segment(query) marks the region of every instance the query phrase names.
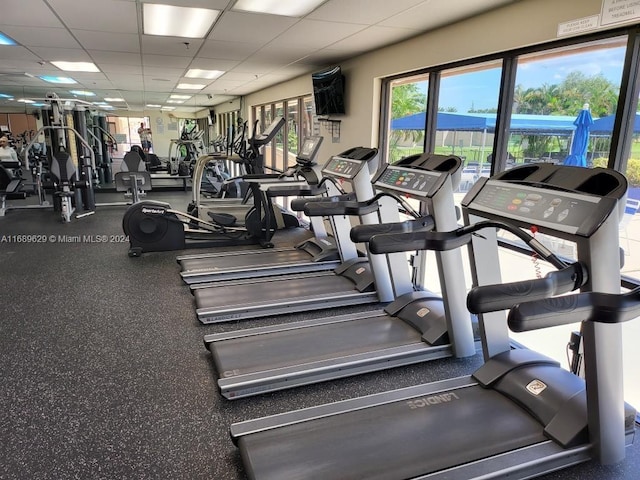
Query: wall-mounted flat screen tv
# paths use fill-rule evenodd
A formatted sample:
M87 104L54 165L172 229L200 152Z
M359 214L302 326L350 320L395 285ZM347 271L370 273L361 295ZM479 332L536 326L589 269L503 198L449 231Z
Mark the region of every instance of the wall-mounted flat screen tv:
M312 80L316 114L320 115L345 114L344 77L339 66L330 69L318 72L312 74Z

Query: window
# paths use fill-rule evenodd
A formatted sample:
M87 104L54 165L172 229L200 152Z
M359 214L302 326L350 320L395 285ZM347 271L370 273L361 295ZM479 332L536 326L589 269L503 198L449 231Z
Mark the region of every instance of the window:
M283 170L284 163L284 159L286 154L285 146L286 122L285 127L278 132L275 137L275 160L272 165L275 169L279 170ZM274 115L274 119L278 117L285 117L285 102L279 102L274 105L275 112Z
M252 108L253 118L260 120L261 124L258 130L263 130L277 117L281 116L285 118L285 125L275 137L274 141L269 145L264 147L265 159L265 165L281 171L294 162L304 136L318 135L318 127L312 95L284 100L271 104L255 106Z
M501 61L499 61L442 71L439 90L435 153L459 155L464 163L461 181L458 191L463 193L467 191L480 176L490 176L491 172L492 152L501 75Z
M388 79L384 83L386 118L387 124L381 130L380 145L384 146L385 159L391 163L408 154L421 151L424 144L430 151L460 155L467 166L476 168L471 177L462 177L466 181L457 195L461 199L480 173L485 175L519 165L538 162L570 163L578 159L584 167L610 167L620 165L629 180L628 200L620 228L620 243L625 252L622 270L626 286L640 285L640 217L636 214L640 207L640 129L638 117L630 119L632 135L622 133L615 121L617 112L637 111L640 85L625 88L634 95L621 93L623 69L631 70L631 79L638 78L640 52L627 53L627 44L637 46L624 35L609 36L605 34L593 34L587 41L576 38L565 40L554 45L528 48L520 52L508 52L489 58L440 67ZM566 349L571 331L579 330L579 324L513 335L519 343L539 351L567 365ZM635 347L635 340L640 334L640 321L623 324L625 397L632 405L640 406L640 355ZM500 255L508 269L502 279L507 282L530 278L538 273L544 275L549 266L532 262L531 258L509 248L501 248ZM563 256L575 256L575 246L568 242L555 239L542 239ZM592 121L587 135L580 137L575 122L588 111ZM439 290L437 274L426 277L425 286L434 292ZM428 255L426 271L433 272L437 267L432 255ZM491 155L494 148L507 156L494 161ZM438 115L434 122L427 117L430 112ZM452 127L451 117L458 121ZM640 35L639 31L629 30L635 35ZM618 145L630 142L622 149ZM627 158L621 159L621 150ZM461 123L468 120L466 128Z
M386 130L387 140L387 147L384 156L391 165L404 157L424 151L424 143L427 97L428 75L424 74L391 81L389 96L389 123Z
M582 140L575 124L581 111L585 110L592 119L614 118L617 105L626 47L626 37L614 38L524 55L518 58L508 149L511 164L538 162L569 163L586 167L607 165L609 142L605 132L596 124L592 135Z

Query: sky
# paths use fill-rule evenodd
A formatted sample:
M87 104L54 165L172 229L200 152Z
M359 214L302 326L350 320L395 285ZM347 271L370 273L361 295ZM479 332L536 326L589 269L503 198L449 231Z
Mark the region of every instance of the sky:
M601 74L616 85L620 85L625 51L625 47L616 47L577 53L553 56L543 59L531 59L519 63L516 78L516 85L521 85L525 89L538 87L544 84L560 84L570 72L579 71L588 76ZM440 97L439 108L446 109L453 106L458 113L466 113L470 108L480 109L497 108L498 96L498 90L500 82L500 68L492 68L487 70L442 77L440 89ZM426 82L422 82L421 89L426 93Z

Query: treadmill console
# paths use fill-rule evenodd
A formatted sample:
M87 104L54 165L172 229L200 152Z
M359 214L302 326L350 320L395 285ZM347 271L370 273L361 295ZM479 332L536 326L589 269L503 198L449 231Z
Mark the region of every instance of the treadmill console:
M611 198L537 187L509 183L497 180L487 180L478 193L466 207L472 211L484 213L497 218L505 218L518 221L522 226L528 227L534 225L573 235L590 236L607 217L615 206L615 200Z
M339 178L348 179L353 179L363 166L365 162L338 156L333 156L322 169L323 175L328 175Z
M319 136L313 136L309 137L305 137L302 145L296 157L296 163L300 165L310 165L315 163L315 159L322 143L323 137Z
M443 177L447 177L447 173L429 171L396 166L388 165L376 179L374 185L379 188L407 194L415 198L422 198L431 197L437 192L441 185Z

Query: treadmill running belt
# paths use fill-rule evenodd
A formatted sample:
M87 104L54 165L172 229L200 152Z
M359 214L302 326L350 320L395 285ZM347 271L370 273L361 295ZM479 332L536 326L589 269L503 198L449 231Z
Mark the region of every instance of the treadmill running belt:
M246 254L232 255L211 258L189 259L181 261L182 272L190 273L215 272L226 269L237 269L241 268L252 269L256 269L266 267L277 267L283 264L305 261L312 262L312 257L304 251L292 249L274 252L266 250L261 253L250 255Z
M275 278L253 284L237 285L223 285L197 289L194 293L197 308L219 308L233 306L258 305L273 301L279 301L309 296L316 296L325 297L329 294L356 291L353 282L346 278L335 275L332 271L309 277L283 278Z
M349 412L243 436L237 440L246 470L251 479L268 480L335 480L372 480L405 479L451 467L547 440L542 433L542 426L520 408L495 391L474 386ZM465 424L465 429L453 429L451 423L453 418ZM439 432L431 436L426 432Z
M303 364L374 351L408 344L421 343L421 333L402 320L386 315L375 316L375 311L370 317L349 321L281 331L270 334L236 338L218 342L213 342L209 346L214 357L217 369L221 377L232 376L224 372L233 372L233 375L244 374Z

